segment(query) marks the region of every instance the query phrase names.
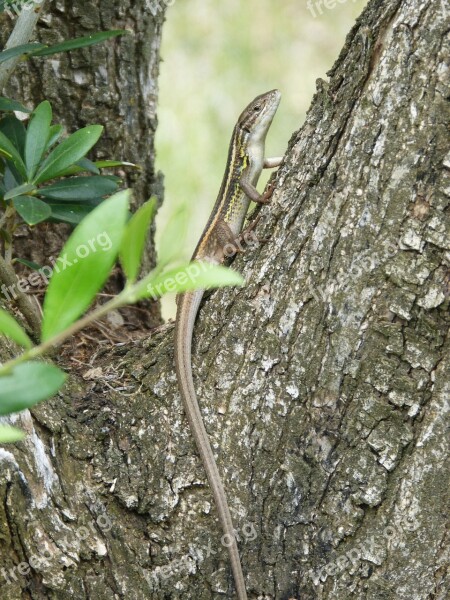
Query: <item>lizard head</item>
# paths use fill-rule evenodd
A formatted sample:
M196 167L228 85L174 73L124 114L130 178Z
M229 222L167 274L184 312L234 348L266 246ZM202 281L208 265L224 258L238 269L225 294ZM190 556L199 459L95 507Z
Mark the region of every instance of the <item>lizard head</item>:
M281 94L277 88L258 96L247 106L238 119L237 126L256 140L264 140L280 102Z

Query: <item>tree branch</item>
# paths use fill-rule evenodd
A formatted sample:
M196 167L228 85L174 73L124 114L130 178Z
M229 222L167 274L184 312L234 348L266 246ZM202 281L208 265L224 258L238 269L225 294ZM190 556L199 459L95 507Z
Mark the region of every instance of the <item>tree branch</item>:
M5 46L5 50L28 42L32 35L35 26L40 17L45 4L45 0L41 0L39 4L38 3L26 4L18 18L15 26ZM0 65L0 92L4 88L21 57L18 56Z

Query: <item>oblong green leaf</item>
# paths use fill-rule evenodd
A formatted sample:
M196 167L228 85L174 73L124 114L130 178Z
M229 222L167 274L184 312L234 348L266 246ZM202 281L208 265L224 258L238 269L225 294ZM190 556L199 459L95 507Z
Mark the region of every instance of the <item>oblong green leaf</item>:
M64 131L64 127L61 125L56 124L50 127L49 134L46 145L46 150L50 150L53 145L58 141Z
M113 175L102 175L103 178L108 179L118 185L123 181L121 177Z
M77 161L76 165L88 172L98 175L100 174L100 172L98 168L93 161L85 157Z
M9 200L15 197L19 196L23 194L27 194L36 190L36 186L33 186L35 185L28 183L26 183L19 186L14 187L14 188L7 191L4 195L4 200Z
M0 443L12 443L20 441L25 438L25 433L21 430L17 428L8 425L4 425L0 424Z
M0 150L3 150L8 153L11 157L11 161L16 168L20 175L26 180L26 170L25 165L21 156L19 152L16 148L11 142L5 135L4 133L0 131Z
M42 362L26 362L16 366L11 372L5 375L0 375L0 415L4 415L21 411L32 406L41 401L52 397L61 387L65 380L66 376L60 369L53 365Z
M5 116L0 120L0 130L8 139L15 148L19 154L21 162L23 160L23 151L25 147L25 142L26 130L23 123L13 113ZM23 179L21 173L17 171L17 165L15 165L15 161L12 161L12 167L15 167L17 175L21 184Z
M37 198L29 196L18 196L13 199L13 204L19 214L28 225L34 225L48 219L52 213L50 206Z
M32 52L32 55L36 57L45 56L57 53L90 46L120 35L128 34L129 32L125 30L110 30L70 40Z
M0 156L1 156L7 159L12 159L12 155L2 148L0 146Z
M12 48L0 52L0 63L2 63L21 55L29 54L34 51L46 48L47 46L43 44L37 43L29 43L16 46Z
M0 308L0 332L17 343L19 345L28 349L32 347L32 343L30 339L26 333L17 321L7 312L4 309Z
M93 209L101 203L104 199L96 199L98 200L88 201L82 204L68 202L62 203L56 203L49 201L49 205L52 211L51 220L57 222L63 222L77 225L91 213Z
M37 184L42 182L59 176L61 172L82 158L95 144L98 140L104 128L99 125L91 125L77 131L57 146L43 162L33 182Z
M120 161L97 161L93 162L88 159L84 158L62 171L57 176L62 177L77 175L84 172L91 172L95 174L100 174L100 169L104 168L127 167L132 167L141 169L141 167L132 163Z
M117 191L117 184L108 178L100 176L91 176L87 177L75 177L70 179L66 179L59 182L43 188L39 188L38 195L54 200L67 201L83 201L97 199L111 194Z
M26 266L33 270L40 270L43 266L31 261L21 258L17 257L15 258L14 258L12 262L18 262L25 265Z
M13 144L23 159L26 134L26 130L22 121L17 118L14 114L10 114L3 117L0 121L0 130L9 140Z
M88 308L94 297L106 280L114 263L118 253L125 228L130 191L120 192L104 201L87 216L74 231L65 245L55 266L44 301L44 313L42 327L42 341L50 339L70 325Z
M30 113L31 111L19 102L5 97L0 97L0 111L19 111L25 113Z
M1 183L4 187L4 191L13 189L19 185L21 179L17 172L12 163L7 165L4 172L4 179ZM1 177L0 180L1 182Z
M195 261L185 265L172 269L155 277L150 274L137 284L134 288L136 294L134 298L135 301L145 298L151 298L156 299L167 293L180 293L191 290L213 288L229 286L241 286L245 283L243 277L238 273L229 268L223 266L210 264L206 262Z
M156 197L153 197L136 211L131 218L127 225L122 242L120 253L120 260L126 276L131 283L138 277L144 247L150 224L156 211L157 201Z
M48 140L50 135L50 127L52 119L52 109L49 101L42 101L32 113L30 121L28 125L25 143L24 157L27 170L28 179L32 180L47 147Z
M133 163L115 160L98 160L100 161L95 161L95 165L100 169L101 168L109 168L124 167L128 167L141 168L140 166Z
M84 157L72 165L62 171L58 173L58 177L67 177L80 174L85 172L89 172L97 175L100 174L100 171L94 162Z

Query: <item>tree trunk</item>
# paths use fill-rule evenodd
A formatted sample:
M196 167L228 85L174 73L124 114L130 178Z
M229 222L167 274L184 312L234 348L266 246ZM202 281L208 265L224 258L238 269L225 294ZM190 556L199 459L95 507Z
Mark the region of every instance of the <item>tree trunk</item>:
M384 0L370 3L348 37L328 83L321 82L303 128L291 138L284 165L279 170L271 206L262 209L267 218L257 235L270 240L236 259L233 267L244 273L248 286L214 293L204 304L196 327L194 350L195 383L233 512L250 597L278 599L444 599L446 595L445 530L449 488L445 430L449 391L449 268L448 199L450 161L446 136L448 79L444 5L436 0ZM173 368L172 326L165 327L145 342L96 356L97 371L74 373L61 396L20 417L30 433L26 442L0 450L0 597L4 599L206 599L234 597L229 565L211 496L180 405Z

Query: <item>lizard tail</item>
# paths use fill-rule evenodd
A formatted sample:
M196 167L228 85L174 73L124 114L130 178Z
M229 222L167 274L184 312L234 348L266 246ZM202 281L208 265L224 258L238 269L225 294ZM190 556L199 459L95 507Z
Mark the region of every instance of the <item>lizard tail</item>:
M175 360L178 383L185 411L212 490L223 532L226 536L228 549L238 600L247 600L246 588L238 549L231 516L228 505L225 492L203 421L197 399L193 382L191 356L192 337L195 320L204 290L199 290L191 292L186 292L178 298L177 316L175 332Z

